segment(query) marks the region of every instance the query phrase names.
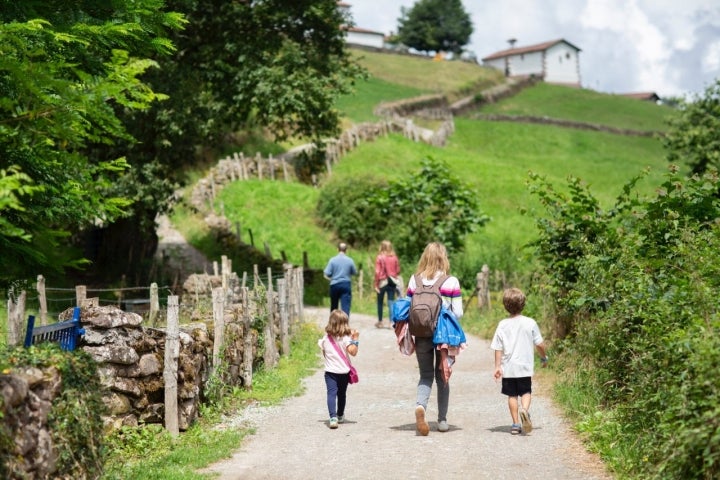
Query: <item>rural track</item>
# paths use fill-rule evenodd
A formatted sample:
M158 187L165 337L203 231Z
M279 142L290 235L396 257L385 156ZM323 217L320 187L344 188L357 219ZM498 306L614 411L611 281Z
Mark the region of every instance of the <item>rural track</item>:
M318 358L318 369L303 380L304 393L271 407L252 406L225 421L225 429L242 426L256 429L232 456L202 470L221 480L305 480L325 478L342 479L424 479L428 478L457 479L571 479L606 480L612 478L598 457L588 452L552 400L541 392L546 391L536 378L531 411L534 427L532 434L512 436L506 398L492 378L493 356L487 341L468 334L469 348L460 354L453 369L448 417L450 430L444 434L437 431L436 388L432 391L427 417L432 431L425 437L417 435L414 420L415 393L418 377L416 359L399 354L392 329L375 329L376 317L351 313L350 325L360 331L360 350L353 362L359 371L360 383L349 386L345 423L335 430L329 430L322 366ZM329 313L327 309L305 308L305 319L324 327Z

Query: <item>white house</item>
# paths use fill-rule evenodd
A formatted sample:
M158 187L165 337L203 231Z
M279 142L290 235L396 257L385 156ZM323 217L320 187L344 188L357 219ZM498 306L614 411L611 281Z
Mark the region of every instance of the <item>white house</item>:
M371 47L380 49L384 48L385 40L385 35L381 32L373 31L368 29L357 27L345 27L347 44ZM339 1L337 4L338 8L345 12L349 16L351 5L347 3Z
M385 36L383 33L355 27L347 28L346 42L347 44L373 47L381 49L384 47L385 40Z
M530 46L514 47L515 39L510 39L511 48L496 52L482 59L484 65L504 71L507 77L533 75L541 77L545 82L580 87L581 83L579 60L580 48L563 39L554 40Z

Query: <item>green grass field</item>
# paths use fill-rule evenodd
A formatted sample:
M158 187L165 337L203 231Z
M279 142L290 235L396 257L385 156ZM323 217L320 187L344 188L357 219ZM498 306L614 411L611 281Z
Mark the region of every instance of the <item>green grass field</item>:
M610 95L584 89L577 89L541 83L532 88L526 89L515 96L498 103L484 106L481 113L534 116L545 117L603 125L632 130L661 132L667 129L666 118L674 113L671 108L649 102L632 99L617 95Z

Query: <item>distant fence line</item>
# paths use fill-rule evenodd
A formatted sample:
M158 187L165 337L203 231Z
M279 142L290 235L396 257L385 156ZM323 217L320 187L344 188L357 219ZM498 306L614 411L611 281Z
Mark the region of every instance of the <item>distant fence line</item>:
M605 132L621 135L631 136L652 137L664 135L658 131L645 131L620 128L590 123L543 117L524 115L476 114L473 118L487 121L510 122L527 123L548 125L561 126L567 128Z
M167 286L159 286L154 282L148 286L140 286L119 288L93 289L81 284L71 288L47 287L44 275L38 275L35 285L37 297L28 297L28 291L9 292L7 303L7 345L18 345L24 337L24 328L27 317L26 313L28 300L38 300L37 326L47 325L49 317L56 316L71 307L92 304L93 306L114 305L127 312L142 313L153 327L163 312L160 308L161 291L169 292L165 299L174 295L180 297ZM213 283L219 283L214 278L220 278L223 287L228 289L226 276L234 274L229 273L231 261L224 255L221 260L223 267L219 267L217 260L213 264L213 274L193 274L190 278L191 285L185 280L183 302L178 306L185 311L196 309L203 304L207 305L211 304L211 290ZM267 269L267 276L263 277L255 264L251 279L246 271L237 280L237 288L266 289L274 282L284 279L289 283L287 305L291 306L298 317L302 307L303 289L301 280L289 281L287 271L295 268L288 264L282 273L273 275L271 267ZM48 292L74 292L75 296L59 299L65 304L65 308L57 312L48 309L48 303L53 300L48 296ZM146 291L148 296L142 297L124 298L123 292ZM116 294L115 299L102 299L98 296L91 295L110 291ZM219 270L224 269L225 274Z

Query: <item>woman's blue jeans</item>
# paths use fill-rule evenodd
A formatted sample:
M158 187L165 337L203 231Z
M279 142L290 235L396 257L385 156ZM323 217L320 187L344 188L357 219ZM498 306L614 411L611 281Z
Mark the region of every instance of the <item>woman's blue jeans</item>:
M437 350L431 338L415 337L416 354L420 376L417 388L416 405L422 405L427 411L427 407L433 383L435 379L437 389L438 421L446 421L449 402L450 386L442 379L441 360L441 352Z
M381 288L380 289L379 293L377 293L377 306L378 322L382 322L383 314L383 310L384 296L387 295L388 303L389 319L392 320L392 307L395 297L397 288L395 284L388 284Z

